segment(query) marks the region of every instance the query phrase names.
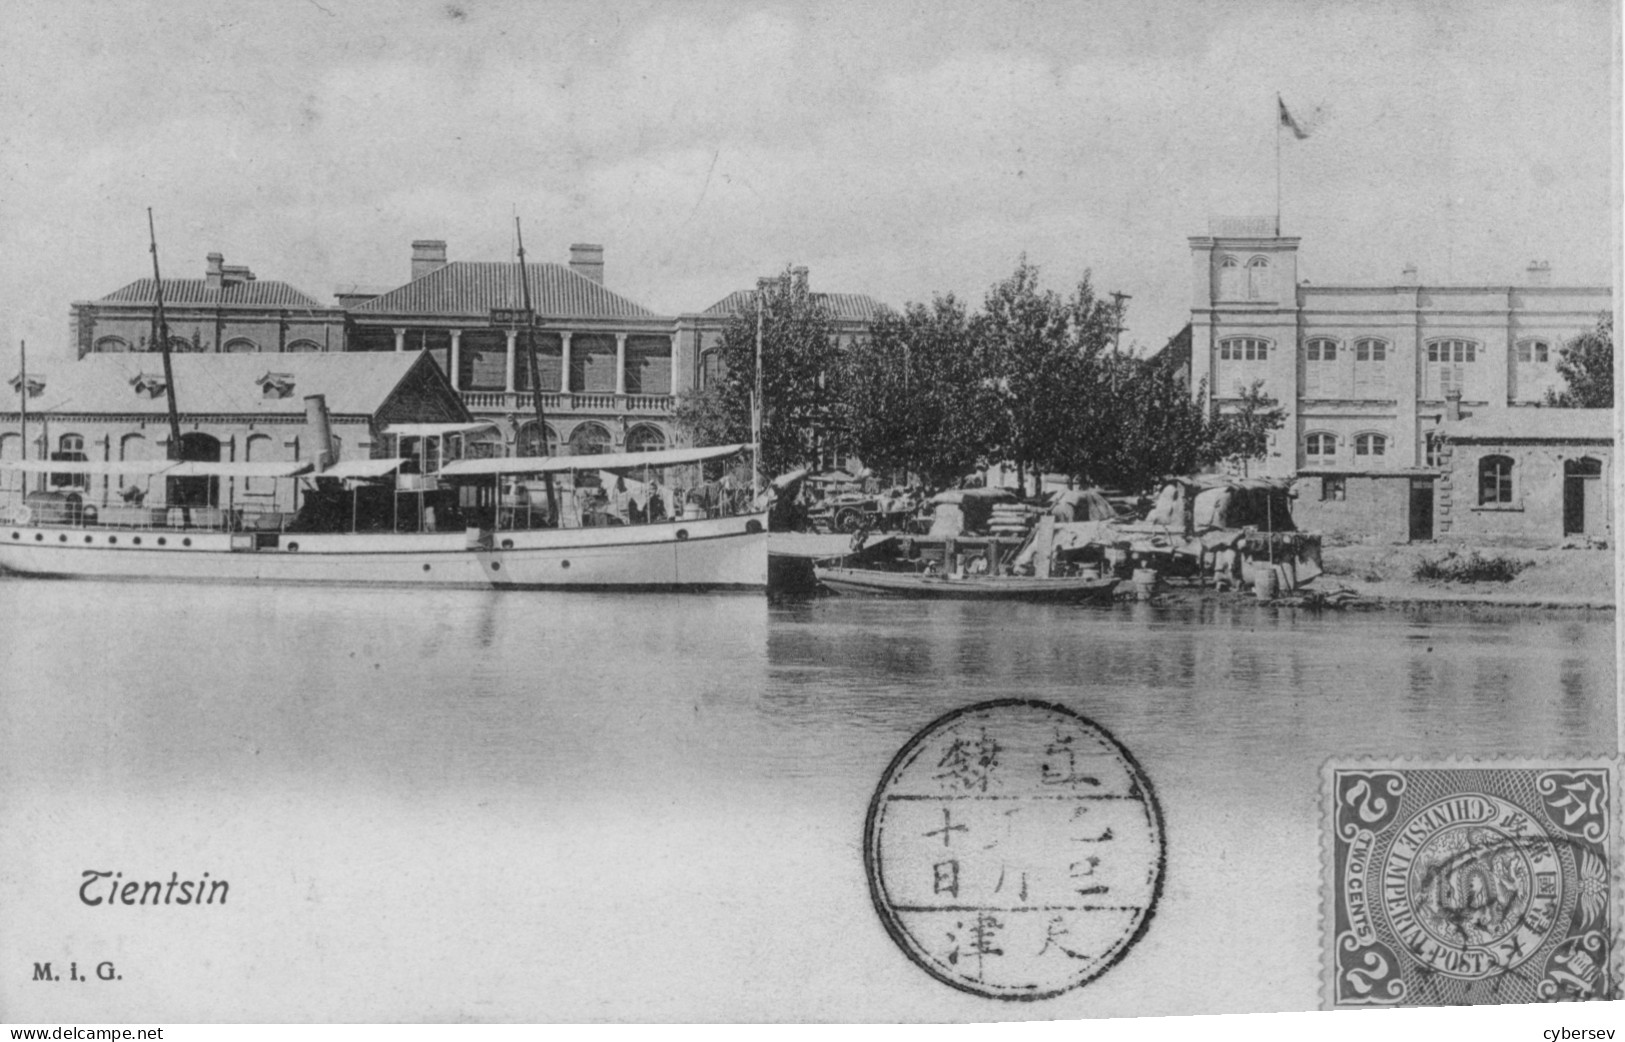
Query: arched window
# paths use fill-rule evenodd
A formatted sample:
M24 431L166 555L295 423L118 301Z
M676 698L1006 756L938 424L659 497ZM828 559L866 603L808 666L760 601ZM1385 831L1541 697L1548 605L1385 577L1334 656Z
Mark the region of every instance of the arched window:
M520 424L516 434L516 454L520 456L534 456L539 455L556 456L558 452L558 434L551 424L545 426L545 444L538 449L536 434L536 421L530 420ZM472 449L474 442L468 446Z
M714 386L722 378L723 368L720 350L712 348L702 353L701 357L700 380L700 389L705 389Z
M647 424L639 424L631 429L628 434L626 444L626 452L638 452L657 451L666 448L666 439L664 433L657 427Z
M1268 356L1268 341L1256 338L1231 338L1219 342L1220 360L1227 361L1266 361Z
M1219 299L1239 299L1243 296L1242 271L1239 260L1233 255L1224 255L1219 262Z
M126 339L118 336L104 336L96 340L93 347L94 353L125 353L131 351L131 345Z
M1513 462L1511 458L1499 455L1490 455L1482 458L1478 466L1479 488L1478 502L1482 505L1507 504L1513 503Z
M1547 341L1540 339L1526 339L1518 342L1516 346L1517 354L1518 363L1548 363L1550 358L1550 346Z
M1304 394L1309 397L1338 397L1337 363L1338 345L1335 340L1327 338L1316 338L1306 341L1304 348Z
M1460 339L1440 339L1427 343L1429 395L1434 398L1444 398L1453 391L1465 394L1471 365L1476 362L1477 346L1476 342Z
M1336 436L1327 432L1312 432L1307 435L1305 441L1305 454L1311 462L1323 462L1336 454Z
M1389 346L1386 341L1375 338L1361 338L1356 341L1354 347L1354 383L1355 397L1360 398L1386 397L1388 389L1387 366Z
M1429 467L1443 467L1445 459L1445 441L1442 435L1436 430L1430 430L1424 434L1424 457L1425 465Z
M321 345L312 339L299 339L289 342L284 350L288 353L313 353L322 351Z
M1355 456L1362 457L1385 456L1387 440L1385 435L1373 433L1364 433L1355 435Z
M239 337L225 341L223 349L225 353L257 353L259 349L258 345L251 339Z
M60 436L57 449L51 456L53 461L76 462L83 462L87 460L84 437L76 433L68 433ZM83 487L88 485L88 475L81 473L65 473L52 473L50 483L54 487Z
M1253 300L1268 299L1269 291L1269 261L1266 257L1256 256L1247 263L1247 298Z
M572 432L569 439L571 455L575 456L600 454L609 452L613 440L608 430L598 423L589 421L578 425Z

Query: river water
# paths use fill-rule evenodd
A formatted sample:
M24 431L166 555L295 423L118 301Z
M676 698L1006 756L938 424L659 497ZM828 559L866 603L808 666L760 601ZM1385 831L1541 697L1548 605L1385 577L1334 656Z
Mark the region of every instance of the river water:
M824 599L768 605L760 597L265 589L0 581L0 967L0 1007L6 1020L962 1020L1308 1009L1319 1004L1320 772L1328 756L1523 756L1612 750L1616 732L1613 614L1445 609L1315 614L1234 601L1162 606L1056 607ZM972 702L1011 696L1060 703L1105 727L1137 757L1163 808L1167 853L1166 887L1152 923L1136 947L1102 978L1054 1000L1014 1006L952 991L921 972L895 946L872 910L861 857L866 807L892 754L935 717ZM228 880L228 901L206 906L84 904L79 891L84 871L120 872L124 880ZM18 970L49 959L58 975L112 961L118 980L44 985Z

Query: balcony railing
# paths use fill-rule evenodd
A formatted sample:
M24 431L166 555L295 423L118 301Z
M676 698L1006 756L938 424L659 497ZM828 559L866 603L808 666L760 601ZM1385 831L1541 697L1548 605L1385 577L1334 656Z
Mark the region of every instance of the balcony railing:
M543 412L560 414L593 413L609 413L639 415L669 415L675 404L671 395L616 394L599 392L563 393L543 393L542 397ZM535 407L532 393L483 390L465 390L460 392L465 405L473 412L532 412Z

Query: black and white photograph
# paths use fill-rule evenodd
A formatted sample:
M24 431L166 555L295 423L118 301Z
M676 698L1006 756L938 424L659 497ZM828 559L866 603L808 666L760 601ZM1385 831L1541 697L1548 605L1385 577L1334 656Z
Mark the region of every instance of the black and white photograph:
M1030 0L852 3L455 0L10 0L0 24L0 1024L52 1029L76 1025L927 1024L1316 1013L1336 1025L1371 1009L1574 1003L1538 1024L1602 1028L1625 994L1617 545L1620 382L1612 345L1621 274L1621 7L1611 0Z

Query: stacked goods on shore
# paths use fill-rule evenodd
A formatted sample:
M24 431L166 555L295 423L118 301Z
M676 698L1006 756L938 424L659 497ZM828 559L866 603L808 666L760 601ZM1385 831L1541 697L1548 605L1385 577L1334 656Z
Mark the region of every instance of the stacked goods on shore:
M993 505L988 530L995 536L1024 538L1031 527L1035 518L1026 505L1019 502L1000 502Z

